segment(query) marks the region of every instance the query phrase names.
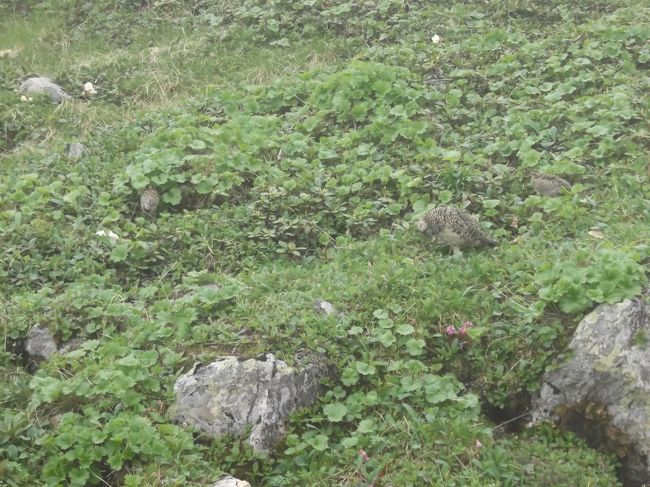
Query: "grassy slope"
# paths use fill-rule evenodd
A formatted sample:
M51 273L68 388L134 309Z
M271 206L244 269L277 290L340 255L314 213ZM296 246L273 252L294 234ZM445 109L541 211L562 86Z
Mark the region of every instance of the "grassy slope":
M204 485L222 470L240 474L256 485L367 485L381 475L383 485L614 485L611 460L586 448L580 441L544 427L521 436L502 436L479 411L479 402L513 415L522 411L540 376L590 305L634 294L644 279L639 263L648 258L647 69L648 11L618 3L572 7L559 2L531 9L517 2L426 7L415 2L410 13L394 6L390 29L365 10L339 13L328 32L310 31L311 15L276 1L281 37L267 18L252 19L225 2L196 13L176 2L140 13L70 9L71 2L49 2L44 15L1 14L0 49L21 48L16 59L0 59L0 105L4 111L0 182L0 238L5 252L0 269L4 338L0 474L10 485L65 484L162 485ZM197 360L207 361L221 353L251 354L272 351L290 362L298 349L326 352L338 371L321 403L293 418L287 442L273 459L256 459L235 440L198 441L166 420L174 376ZM409 222L427 203L468 204L503 242L497 249L452 255L419 239ZM61 340L76 336L91 339L80 352L43 363L33 379L19 350L28 330L35 322L46 323ZM51 75L75 96L85 81L94 81L99 95L54 107L44 102L21 103L13 90L19 80L32 73ZM170 171L174 178L161 184L171 198L154 223L136 212L141 179L160 177L158 154L198 155ZM558 172L579 183L571 193L552 200L531 196L526 179L532 165ZM225 189L215 184L175 206L174 192L184 179L194 183L216 171L236 182ZM338 319L314 316L311 306L315 297L325 297L346 313ZM76 163L62 157L64 145L73 139L86 142L91 152ZM471 345L445 336L445 326L474 322ZM443 84L434 89L421 84L433 67L442 67ZM99 228L109 228L129 240L116 244L94 237ZM201 295L200 283L223 283L218 295ZM362 447L371 458L364 464L356 452ZM434 31L443 37L440 45L428 41ZM239 166L221 164L235 153ZM374 98L376 109L357 105ZM226 24L208 27L219 16Z

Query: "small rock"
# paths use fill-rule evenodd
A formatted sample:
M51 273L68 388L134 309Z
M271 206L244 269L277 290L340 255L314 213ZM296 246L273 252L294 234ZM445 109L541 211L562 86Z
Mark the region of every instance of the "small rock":
M83 144L79 143L71 143L66 145L66 154L68 158L75 160L81 158L84 153L86 152L86 148Z
M249 482L237 479L227 474L218 481L214 483L212 487L251 487L251 484Z
M335 307L329 302L321 299L316 299L314 302L314 309L316 312L324 314L328 316L334 314L336 311Z
M33 77L22 82L20 89L22 93L44 93L50 96L53 103L58 103L73 98L68 94L58 85L49 78L45 77Z
M48 359L53 354L57 352L57 346L52 334L46 326L40 325L36 325L29 331L27 339L26 350L31 357L37 358Z
M172 416L179 421L197 428L214 437L229 435L241 435L250 427L249 445L258 453L267 454L284 435L287 418L297 409L314 403L320 392L320 380L328 374L328 367L317 357L306 358L297 369L290 367L284 362L276 359L272 354L268 354L265 360L241 360L235 357L225 357L206 366L196 368L178 379L174 386L176 401L171 411Z

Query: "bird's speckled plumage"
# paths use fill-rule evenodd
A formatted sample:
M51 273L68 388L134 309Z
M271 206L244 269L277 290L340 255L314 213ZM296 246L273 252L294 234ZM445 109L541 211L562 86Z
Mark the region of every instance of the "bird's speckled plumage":
M543 196L557 196L561 193L563 189L569 189L571 185L568 181L558 176L536 172L534 172L531 178L532 187L537 193Z
M497 241L484 232L480 227L478 222L470 215L466 212L455 207L439 207L431 210L422 216L417 223L418 230L432 237L438 244L451 246L457 248L470 247L493 246L497 244Z
M141 210L145 213L153 216L156 212L160 201L160 197L158 191L153 188L149 188L145 190L140 199Z

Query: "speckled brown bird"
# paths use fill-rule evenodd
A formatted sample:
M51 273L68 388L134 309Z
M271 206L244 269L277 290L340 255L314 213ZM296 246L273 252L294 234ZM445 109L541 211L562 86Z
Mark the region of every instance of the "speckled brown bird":
M492 246L497 245L498 242L482 230L478 222L469 214L463 210L455 207L439 207L431 210L422 216L417 223L417 227L420 232L432 237L435 242L441 245L450 246L454 248L473 247Z
M160 200L160 196L157 190L153 188L147 188L141 196L140 201L141 210L145 213L151 216L155 216Z
M561 194L563 190L568 189L571 187L570 183L566 180L558 176L537 172L533 172L531 179L532 187L539 195L546 196L557 196Z

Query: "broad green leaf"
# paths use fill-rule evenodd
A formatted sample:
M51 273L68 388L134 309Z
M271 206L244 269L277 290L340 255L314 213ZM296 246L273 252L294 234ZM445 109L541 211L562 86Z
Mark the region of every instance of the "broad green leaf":
M406 343L406 349L408 353L412 356L417 356L423 354L426 343L423 339L410 338Z
M195 150L202 150L206 148L207 147L206 143L202 140L199 139L195 139L188 143L188 147L189 147Z
M373 312L373 316L378 319L387 319L389 318L389 314L384 310L382 309L378 309Z
M180 189L176 187L174 187L164 193L162 197L163 201L172 205L176 205L180 203L182 196Z
M318 451L323 451L327 448L328 444L328 437L322 434L320 434L305 440L314 449Z
M439 192L437 196L440 203L446 204L450 202L452 198L453 194L451 191L447 190L443 190Z
M357 383L359 379L359 375L355 369L349 367L344 369L341 375L341 381L344 385L349 386L353 385Z
M111 256L111 260L114 262L120 262L125 260L128 256L129 250L129 246L125 244L118 244L112 249Z
M376 339L385 347L388 348L396 342L396 338L390 330L380 330L379 332L374 334Z
M342 421L347 413L347 407L342 403L338 402L336 403L327 404L324 408L323 411L328 420L334 422L338 422Z
M150 179L143 174L134 174L131 179L131 183L136 190L145 188L150 185Z
M341 445L345 448L353 448L357 446L359 439L359 438L355 436L350 436L352 437L345 438L341 441Z
M409 324L399 324L395 329L395 331L399 334L404 336L414 334L415 330L413 326Z
M358 432L364 434L374 433L377 429L375 420L373 419L365 419L361 421L360 422L357 429Z
M374 365L364 362L356 362L356 370L359 374L364 375L374 375L376 371L376 369Z

